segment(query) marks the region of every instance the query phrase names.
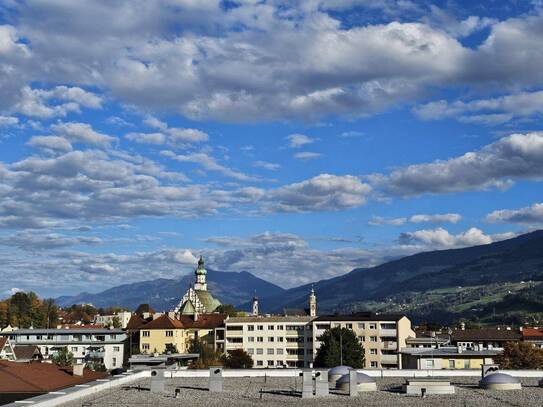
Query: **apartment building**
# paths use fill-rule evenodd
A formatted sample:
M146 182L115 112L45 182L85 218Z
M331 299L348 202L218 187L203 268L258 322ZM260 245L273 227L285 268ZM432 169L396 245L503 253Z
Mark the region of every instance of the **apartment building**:
M362 312L349 315L340 315L320 316L312 321L313 349L312 353L316 354L320 346L318 339L327 329L338 327L350 329L355 333L363 347L365 356L365 369L375 368L384 369L388 368L397 369L402 369L402 361L400 355L400 349L405 348L407 337L415 337L415 333L411 328L411 322L406 316L399 314L378 314L367 312Z
M311 322L315 317L309 316L256 316L232 317L225 321L226 330L225 337L225 350L244 349L254 359L254 368L278 368L289 367L296 368L311 367L313 360L313 335L312 331L313 327Z
M0 336L8 337L12 344L16 347L19 345L34 345L38 346L44 359L50 359L57 353L59 349L66 347L73 355L75 363L87 363L91 362L103 364L108 370L122 367L124 358L124 348L126 337L125 331L118 329L89 328L79 328L75 329L24 329L14 330L10 332L0 332Z
M128 311L124 311L109 315L96 315L93 323L102 325L106 327L113 326L116 319L117 319L120 325L119 327L125 329L132 315L132 313Z
M508 342L516 342L522 340L522 335L520 331L506 327L504 328L497 328L460 329L453 330L451 334L451 345L456 346L464 350L472 350L476 351L483 350L503 350L504 344Z

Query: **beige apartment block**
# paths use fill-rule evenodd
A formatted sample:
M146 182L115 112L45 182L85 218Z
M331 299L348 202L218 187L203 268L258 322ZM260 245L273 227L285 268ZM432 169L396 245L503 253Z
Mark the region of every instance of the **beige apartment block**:
M254 368L310 367L313 360L313 334L311 321L315 318L310 316L250 316L246 317L232 317L226 320L226 342L225 347L226 351L237 349L244 349L254 359Z
M320 316L312 321L313 347L313 355L317 352L320 346L319 337L328 329L336 327L351 329L357 336L364 350L365 358L365 368L369 369L373 368L382 369L390 368L395 369L402 369L400 350L406 347L406 338L416 336L411 327L411 322L406 316L399 314L377 314L364 312L348 315L342 315Z

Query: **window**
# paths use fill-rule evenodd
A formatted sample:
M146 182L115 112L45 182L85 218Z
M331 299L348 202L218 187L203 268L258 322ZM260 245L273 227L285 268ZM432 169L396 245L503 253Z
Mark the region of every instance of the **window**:
M229 325L228 327L227 325L227 330L230 331L241 331L243 330L243 326L241 325Z
M465 369L469 369L470 367L470 361L469 359L465 359L464 362L464 367Z
M243 338L241 337L235 337L233 338L227 338L227 342L232 343L243 343Z
M120 351L120 347L118 346L113 346L113 350L114 352L118 352Z
M262 325L258 325L257 328L257 330L264 330L264 326Z
M73 352L77 352L78 351L78 347L71 347L71 351Z
M454 369L455 367L455 361L453 360L449 360L449 367L450 369Z
M377 324L375 323L370 323L369 325L369 329L372 330L378 329L377 328Z
M304 342L304 338L299 336L295 336L297 337L287 337L286 339L287 343L302 343Z
M36 338L38 340L42 340L42 335L37 335Z
M150 345L146 343L143 343L142 345L142 349L144 350L148 350L150 349Z
M274 353L274 349L269 348L268 350L267 348L267 354L269 355L273 355Z
M284 340L284 338L282 337L277 337L277 342L283 342Z
M268 337L268 342L274 342L274 337Z
M254 355L254 349L250 348L248 350L247 348L247 353L250 355Z
M117 365L117 360L114 356L112 359L112 363L114 367Z
M116 336L117 335L113 334L111 335L110 336L111 341L112 340L116 340Z
M292 349L286 349L288 355L304 355L304 349L302 348L296 348Z
M359 340L362 342L365 342L365 336L359 336Z
M254 342L254 337L248 337L248 342Z
M269 325L268 328L268 330L274 330L274 325Z
M263 353L264 353L262 348L257 348L257 355L263 355Z
M142 336L145 337L149 337L150 335L150 331L142 331Z
M165 336L168 337L173 337L173 331L169 330L167 331L165 331Z
M352 329L353 325L352 327L352 323L346 323L345 325L347 329Z
M359 329L363 329L365 328L365 324L363 323L358 323L358 327Z
M277 330L283 330L284 328L284 326L282 325L277 325Z
M373 360L370 364L371 368L378 368L378 362L374 361Z
M283 353L284 353L282 348L278 348L277 350L276 348L276 354L279 355L283 355Z
M375 336L370 336L370 342L377 342L377 337Z
M316 329L321 330L325 330L330 328L330 324L316 324Z
M274 361L272 360L268 360L267 363L268 366L274 366Z
M371 350L370 348L370 354L373 355L377 355L377 349L372 348Z
M257 337L257 342L263 342L264 340L264 338L262 337Z
M426 369L434 369L435 363L433 359L431 360L427 360L425 361L426 367L425 365Z
M254 331L255 329L254 325L248 325L248 331Z
M259 360L256 362L257 366L263 366L263 361Z
M380 325L380 329L396 329L396 323L381 323Z
M287 325L286 328L287 331L294 331L303 330L304 328L303 326L291 325Z

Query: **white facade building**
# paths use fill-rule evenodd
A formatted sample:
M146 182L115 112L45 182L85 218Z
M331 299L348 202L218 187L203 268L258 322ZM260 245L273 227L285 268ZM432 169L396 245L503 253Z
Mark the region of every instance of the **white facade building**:
M118 318L121 325L120 328L125 329L132 315L132 313L128 311L121 311L123 312L116 313L112 315L96 315L94 322L96 324L100 324L107 327L109 326L113 326L113 322L115 318Z
M4 332L0 333L1 336L8 336L13 345L35 345L39 347L44 359L50 359L57 353L59 349L66 347L73 355L75 363L86 363L91 362L102 363L109 370L122 367L124 358L124 350L126 335L124 331L120 329L86 328L79 328L75 329L21 329L10 332Z

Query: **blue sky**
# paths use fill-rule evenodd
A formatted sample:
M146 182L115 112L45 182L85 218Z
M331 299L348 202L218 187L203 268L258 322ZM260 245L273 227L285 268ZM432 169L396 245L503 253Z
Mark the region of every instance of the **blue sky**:
M33 290L45 296L99 291L118 284L162 277L178 277L193 270L197 256L204 255L210 268L227 271L247 271L285 287L296 286L422 251L491 243L539 228L543 222L543 135L540 131L543 108L542 72L543 10L539 1L421 2L406 0L203 1L181 0L71 2L67 0L4 1L0 11L0 296L20 290Z

